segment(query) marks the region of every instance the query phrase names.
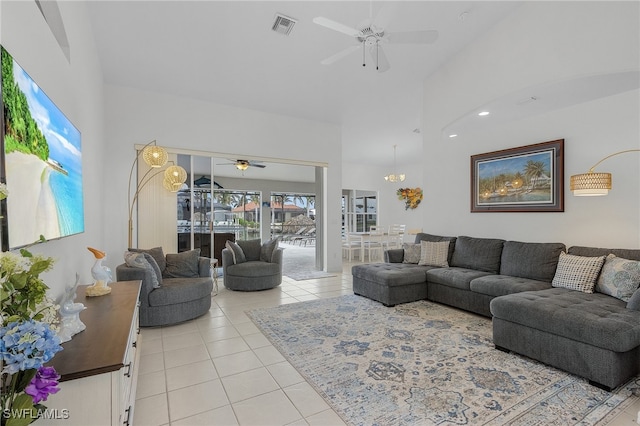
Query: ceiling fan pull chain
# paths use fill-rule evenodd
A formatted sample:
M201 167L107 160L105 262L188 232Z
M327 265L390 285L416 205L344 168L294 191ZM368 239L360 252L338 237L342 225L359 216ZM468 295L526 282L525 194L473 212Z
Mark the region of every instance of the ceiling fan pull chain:
M365 60L365 44L366 44L364 40L362 43L363 48L362 50L363 54L363 58L362 63L363 61L363 67L367 66L366 65Z
M378 51L379 43L377 39L376 41L376 70L380 69L379 68L379 49Z

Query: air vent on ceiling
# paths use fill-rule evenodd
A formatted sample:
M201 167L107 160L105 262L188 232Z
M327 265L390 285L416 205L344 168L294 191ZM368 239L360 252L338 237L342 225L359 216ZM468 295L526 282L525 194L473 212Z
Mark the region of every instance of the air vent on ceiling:
M280 14L276 14L275 20L272 26L272 30L280 34L289 35L295 25L297 21L289 17Z

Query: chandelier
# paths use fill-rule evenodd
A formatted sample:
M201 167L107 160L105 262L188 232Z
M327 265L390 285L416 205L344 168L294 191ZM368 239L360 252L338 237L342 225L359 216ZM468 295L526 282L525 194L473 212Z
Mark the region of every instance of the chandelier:
M395 182L401 182L405 180L405 174L398 174L397 172L396 155L396 149L397 145L393 145L394 153L394 166L393 173L388 175L384 176L384 178L386 181L394 183Z

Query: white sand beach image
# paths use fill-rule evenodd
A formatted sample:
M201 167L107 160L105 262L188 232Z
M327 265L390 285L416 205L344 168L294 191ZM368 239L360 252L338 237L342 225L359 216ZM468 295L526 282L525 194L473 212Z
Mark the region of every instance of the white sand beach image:
M56 202L49 183L50 174L56 170L35 155L18 152L13 152L6 155L6 165L7 187L11 196L7 204L8 212L8 217L11 222L10 245L14 247L29 244L39 239L41 234L48 239L60 238L60 232Z

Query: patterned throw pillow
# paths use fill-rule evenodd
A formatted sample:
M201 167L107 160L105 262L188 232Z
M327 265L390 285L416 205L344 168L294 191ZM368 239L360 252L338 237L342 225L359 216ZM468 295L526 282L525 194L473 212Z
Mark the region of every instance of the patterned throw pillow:
M132 252L141 253L148 253L153 257L162 273L166 267L166 260L163 251L162 247L154 247L156 248L146 249L129 248L128 251Z
M243 250L239 245L234 242L227 240L225 244L225 247L231 251L233 260L233 264L238 264L246 262L246 258Z
M635 261L617 257L613 254L609 254L606 259L599 277L596 284L595 291L603 293L627 302L640 285L640 261Z
M420 260L421 250L421 244L404 243L402 247L403 247L404 253L403 263L417 264Z
M555 275L552 282L552 287L561 287L581 291L585 293L593 293L596 281L601 270L605 260L605 256L593 257L570 255L563 252L560 255L558 264Z
M160 282L156 271L153 267L148 260L149 259L156 263L150 255L146 253L128 251L124 253L124 259L127 266L147 270L151 272L150 276L152 287L156 288L160 287ZM154 267L157 268L157 263Z
M450 241L433 242L429 241L421 241L421 255L418 264L420 265L424 265L440 267L448 267L449 265L447 260Z

